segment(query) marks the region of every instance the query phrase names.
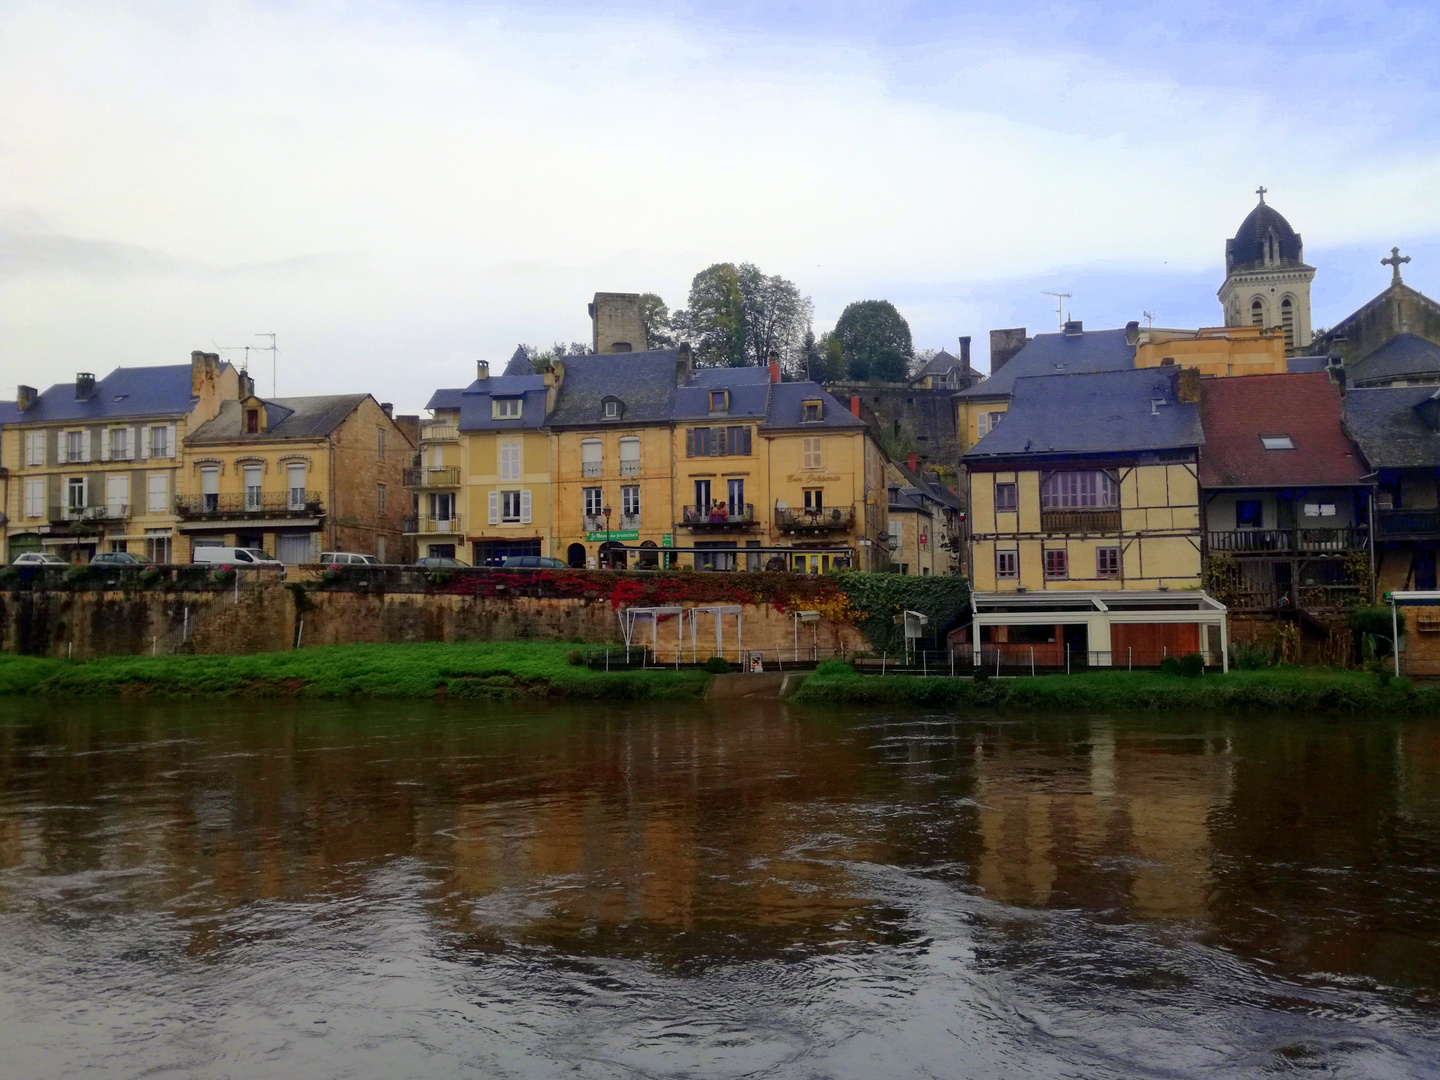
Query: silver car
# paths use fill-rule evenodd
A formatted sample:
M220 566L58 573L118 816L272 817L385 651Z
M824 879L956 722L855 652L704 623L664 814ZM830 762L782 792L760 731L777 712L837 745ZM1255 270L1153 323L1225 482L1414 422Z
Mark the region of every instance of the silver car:
M46 552L27 552L16 557L11 565L22 566L28 565L55 566L66 566L71 565L56 555Z

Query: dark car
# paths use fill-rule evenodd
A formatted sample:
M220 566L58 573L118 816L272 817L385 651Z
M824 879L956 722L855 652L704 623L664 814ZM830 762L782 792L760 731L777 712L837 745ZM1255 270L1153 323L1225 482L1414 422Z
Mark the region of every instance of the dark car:
M421 567L463 567L467 564L465 564L453 558L437 556L426 556L416 560L414 565Z
M507 557L502 564L502 568L540 568L563 569L568 568L568 563L556 558L543 556L528 555Z
M96 554L90 561L90 565L129 566L143 566L154 565L151 560L126 552L107 552Z

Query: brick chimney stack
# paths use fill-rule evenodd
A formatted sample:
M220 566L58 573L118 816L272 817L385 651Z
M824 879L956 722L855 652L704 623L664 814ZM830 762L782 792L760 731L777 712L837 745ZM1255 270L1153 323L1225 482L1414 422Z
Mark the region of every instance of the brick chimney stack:
M477 363L477 380L482 381L489 379L489 365L487 360L479 360Z
M777 383L781 381L780 376L779 355L777 351L772 350L768 355L769 379L770 383Z
M861 398L857 395L851 395L850 402L850 410L857 418L861 417Z
M907 463L909 470L913 473L918 473L918 452L912 452L908 454Z
M36 402L38 395L34 387L23 385L17 386L17 408L20 412L24 412L31 408Z

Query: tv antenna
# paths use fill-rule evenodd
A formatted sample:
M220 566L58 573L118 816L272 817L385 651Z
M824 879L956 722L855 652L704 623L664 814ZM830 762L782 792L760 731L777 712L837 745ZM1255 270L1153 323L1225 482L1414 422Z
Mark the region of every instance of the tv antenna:
M1072 298L1072 294L1056 292L1042 291L1042 295L1055 297L1057 301L1057 318L1058 328L1063 331L1064 327L1065 318L1063 310L1063 300Z
M1155 316L1154 312L1147 310L1142 310L1142 316L1146 321L1147 328L1153 326Z
M272 340L268 347L253 347L258 351L269 351L272 355L272 398L277 396L278 358L277 334L273 332L258 332L253 336L262 337L268 337Z

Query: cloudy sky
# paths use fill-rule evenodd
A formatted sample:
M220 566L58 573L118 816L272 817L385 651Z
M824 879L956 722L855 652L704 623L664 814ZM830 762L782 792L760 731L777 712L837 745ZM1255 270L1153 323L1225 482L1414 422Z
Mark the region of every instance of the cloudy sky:
M319 2L35 3L0 1L0 395L122 365L185 362L191 349L263 343L260 332L278 333L280 394L362 389L414 412L434 387L468 382L476 359L505 360L516 344L589 339L585 305L594 290L653 291L679 306L696 271L718 260L748 261L792 279L814 298L818 332L852 299L889 298L909 317L918 347L942 347L972 333L982 366L990 327L1052 328L1055 290L1089 326L1119 325L1149 309L1161 326L1213 325L1224 243L1254 202L1257 183L1303 235L1315 279L1315 325L1330 325L1386 283L1377 259L1395 243L1414 256L1406 280L1440 297L1439 5L1340 3L915 3L657 2L550 4ZM268 394L269 359L252 361Z

